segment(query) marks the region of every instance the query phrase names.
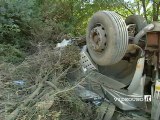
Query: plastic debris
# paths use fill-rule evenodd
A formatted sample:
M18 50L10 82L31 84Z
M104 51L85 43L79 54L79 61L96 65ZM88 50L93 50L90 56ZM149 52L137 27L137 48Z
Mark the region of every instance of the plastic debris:
M57 44L56 47L57 48L62 48L68 45L71 45L71 42L73 41L64 39L62 42Z
M25 83L25 81L23 80L17 80L12 82L14 83L14 84L19 86L23 86Z

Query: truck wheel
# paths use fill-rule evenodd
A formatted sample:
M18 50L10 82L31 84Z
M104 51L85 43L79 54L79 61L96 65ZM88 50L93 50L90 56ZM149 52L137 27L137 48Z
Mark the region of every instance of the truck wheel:
M135 36L139 31L141 31L146 25L147 27L147 21L144 19L146 18L144 18L140 15L132 15L128 17L127 17L125 21L126 23L126 25L133 24L137 25L136 26Z
M88 51L91 57L95 63L102 66L115 64L116 63L120 61L124 56L127 50L128 44L128 33L127 28L125 22L119 15L114 12L110 11L99 11L93 15L88 25L86 39Z

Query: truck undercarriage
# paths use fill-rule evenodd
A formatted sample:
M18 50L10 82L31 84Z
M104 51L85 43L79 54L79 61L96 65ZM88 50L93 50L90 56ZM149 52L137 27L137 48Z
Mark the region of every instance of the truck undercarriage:
M152 22L151 24L147 24L147 23L143 17L138 15L134 15L130 16L124 20L119 15L114 12L110 11L99 11L93 15L88 24L86 40L86 45L82 47L81 54L81 58L80 63L81 63L84 74L86 74L85 80L85 84L77 88L78 93L81 98L86 101L89 101L98 106L99 112L100 113L97 120L109 120L114 119L121 120L140 119L149 120L147 119L160 120L160 101L160 70L160 23L156 22Z

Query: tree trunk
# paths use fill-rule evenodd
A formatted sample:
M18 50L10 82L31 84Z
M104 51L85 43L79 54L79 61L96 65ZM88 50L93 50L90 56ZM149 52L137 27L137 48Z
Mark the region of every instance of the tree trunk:
M154 0L153 1L153 21L158 21L158 17L159 13L160 2L155 3L157 2Z
M137 2L137 6L138 14L140 14L140 4L138 0Z
M142 0L142 3L144 14L145 19L148 21L147 15L146 12L146 5L145 4L146 0Z
M157 4L157 16L156 17L158 22L159 11L160 9L159 10L160 6L160 2L158 3Z

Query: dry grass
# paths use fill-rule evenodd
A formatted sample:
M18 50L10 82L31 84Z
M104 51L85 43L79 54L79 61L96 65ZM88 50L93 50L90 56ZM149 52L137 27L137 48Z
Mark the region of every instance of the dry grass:
M0 119L13 120L11 119L22 120L75 120L73 119L80 120L88 120L92 119L93 115L90 105L81 101L74 91L75 87L83 82L83 80L80 76L76 81L72 81L72 84L67 80L66 75L72 68L79 69L79 49L75 46L69 46L63 49L57 49L45 47L39 49L39 52L33 55L26 58L24 62L17 66L10 64L1 62L0 65ZM15 83L18 81L25 82L20 85L22 83Z

